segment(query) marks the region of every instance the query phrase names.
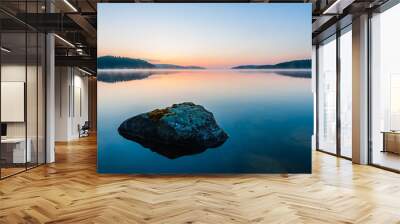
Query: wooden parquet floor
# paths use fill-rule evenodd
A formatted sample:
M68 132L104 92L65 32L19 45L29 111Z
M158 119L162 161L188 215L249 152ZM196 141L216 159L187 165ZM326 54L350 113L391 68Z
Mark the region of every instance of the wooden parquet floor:
M236 223L368 223L375 224L400 223L400 175L368 166L351 165L351 162L318 152L313 152L313 175L245 175L193 176L154 176L132 175L100 175L96 173L96 138L90 137L82 140L65 144L57 144L57 163L43 166L4 180L0 181L0 223L118 223L211 223L215 224Z

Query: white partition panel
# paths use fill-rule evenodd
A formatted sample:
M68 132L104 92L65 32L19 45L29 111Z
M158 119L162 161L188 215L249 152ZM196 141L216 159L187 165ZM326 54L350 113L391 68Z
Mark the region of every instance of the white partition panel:
M1 82L1 122L24 122L24 114L25 86L25 82Z

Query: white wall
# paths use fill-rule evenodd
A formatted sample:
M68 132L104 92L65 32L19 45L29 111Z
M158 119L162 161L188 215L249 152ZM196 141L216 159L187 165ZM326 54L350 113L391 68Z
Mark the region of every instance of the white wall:
M67 141L69 138L69 126L68 122L69 112L69 88L70 82L69 68L65 67L56 67L55 70L55 141Z
M55 86L56 84L55 99L55 140L58 141L69 141L79 138L78 125L83 125L88 119L88 78L81 72L78 69L70 67L56 67L56 79Z
M86 122L84 121L88 121L88 79L86 76L82 76L82 73L79 72L78 75L76 74L77 70L74 70L75 73L73 86L74 86L73 98L75 102L73 102L74 106L72 109L72 113L71 126L72 127L71 134L74 138L79 138L78 125L82 125Z

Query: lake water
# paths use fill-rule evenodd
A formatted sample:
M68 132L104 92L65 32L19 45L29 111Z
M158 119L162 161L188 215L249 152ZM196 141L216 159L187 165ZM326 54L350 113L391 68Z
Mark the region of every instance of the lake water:
M241 173L311 173L311 139L313 124L313 101L311 86L310 71L236 70L103 70L98 73L98 172L103 173ZM182 102L191 102L202 105L213 114L218 124L229 136L228 140L222 145L216 148L211 148L199 154L183 156L175 159L171 159L150 150L133 141L128 140L119 135L117 129L123 121L135 115Z

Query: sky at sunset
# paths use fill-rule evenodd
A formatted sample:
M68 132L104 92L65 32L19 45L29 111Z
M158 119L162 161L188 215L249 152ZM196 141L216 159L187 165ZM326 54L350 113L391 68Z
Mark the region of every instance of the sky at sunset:
M311 58L311 4L267 4L259 3L247 4L162 4L146 3L142 4L106 3L99 3L98 8L98 56L110 55L144 59L152 63L160 64L193 65L211 68L229 68L233 66L248 64L272 64L291 60Z

